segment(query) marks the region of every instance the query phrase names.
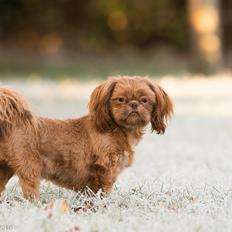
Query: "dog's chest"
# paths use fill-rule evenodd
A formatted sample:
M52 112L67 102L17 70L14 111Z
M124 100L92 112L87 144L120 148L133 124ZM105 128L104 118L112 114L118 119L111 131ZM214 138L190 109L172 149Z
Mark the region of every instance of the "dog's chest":
M135 147L138 143L141 138L141 136L137 136L129 134L127 137L128 145L129 145L125 151L124 152L124 162L123 160L124 167L126 167L131 166L134 160L134 151Z
M134 160L134 152L132 151L124 151L123 166L125 168L131 166Z

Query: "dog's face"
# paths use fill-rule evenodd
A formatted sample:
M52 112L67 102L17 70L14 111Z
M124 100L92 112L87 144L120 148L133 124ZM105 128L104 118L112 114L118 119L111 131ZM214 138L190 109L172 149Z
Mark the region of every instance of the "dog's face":
M117 125L130 129L135 129L139 127L143 127L147 125L151 120L152 113L155 102L155 98L156 100L155 94L148 85L144 83L144 80L140 79L119 79L116 84L109 100L109 109L112 116Z
M103 132L111 130L116 127L120 127L126 129L131 130L145 127L150 121L153 129L159 133L164 133L166 126L166 121L173 111L172 103L169 97L161 87L150 82L147 78L133 77L120 77L116 78L110 79L99 86L92 93L89 105L90 110L90 114L98 130Z

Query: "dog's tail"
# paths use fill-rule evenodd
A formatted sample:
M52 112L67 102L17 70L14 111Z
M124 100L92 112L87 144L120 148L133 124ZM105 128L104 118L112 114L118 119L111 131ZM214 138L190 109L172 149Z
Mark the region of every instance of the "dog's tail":
M25 99L19 94L15 91L11 89L7 88L0 87L0 138L3 138L9 134L14 126L25 126L27 130L28 129L36 129L37 125L37 119L32 112L29 105Z

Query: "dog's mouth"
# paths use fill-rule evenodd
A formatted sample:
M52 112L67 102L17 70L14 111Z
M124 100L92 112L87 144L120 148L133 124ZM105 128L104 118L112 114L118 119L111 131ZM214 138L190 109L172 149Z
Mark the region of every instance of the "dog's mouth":
M134 110L135 111L132 111L129 113L127 118L132 117L140 117L140 116L139 112Z
M143 122L143 118L142 116L138 110L131 110L133 111L129 112L126 118L126 120L129 124L130 123L134 124L141 123L142 120Z
M132 129L136 127L144 127L147 123L143 116L142 112L140 112L137 110L132 110L128 112L124 112L124 116L123 114L122 117L118 118L117 123L122 126L129 129Z

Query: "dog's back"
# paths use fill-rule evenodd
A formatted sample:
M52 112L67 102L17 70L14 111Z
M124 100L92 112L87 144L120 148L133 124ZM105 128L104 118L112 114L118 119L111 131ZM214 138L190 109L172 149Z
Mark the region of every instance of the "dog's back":
M18 126L22 125L35 127L36 125L36 118L33 114L27 102L22 96L12 89L0 87L0 140L6 138L4 137L8 136L14 126Z

